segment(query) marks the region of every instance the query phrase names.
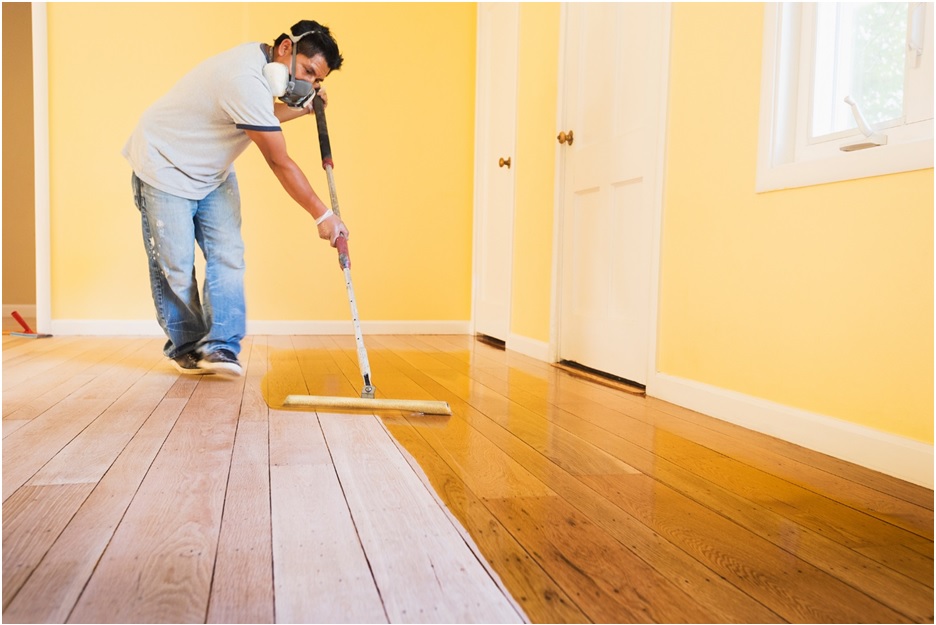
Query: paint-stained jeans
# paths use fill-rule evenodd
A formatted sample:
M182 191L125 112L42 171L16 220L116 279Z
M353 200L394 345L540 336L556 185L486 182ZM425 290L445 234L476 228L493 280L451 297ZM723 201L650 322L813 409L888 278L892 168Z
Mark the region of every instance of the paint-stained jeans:
M246 312L244 290L244 249L241 233L240 197L236 178L233 172L224 183L202 200L190 200L160 191L133 175L132 182L135 203L141 214L143 239L148 258L152 292L158 320L168 338L163 352L171 358L195 351L205 354L224 348L238 355L246 327ZM203 293L200 299L195 272L195 243L201 248L206 261Z

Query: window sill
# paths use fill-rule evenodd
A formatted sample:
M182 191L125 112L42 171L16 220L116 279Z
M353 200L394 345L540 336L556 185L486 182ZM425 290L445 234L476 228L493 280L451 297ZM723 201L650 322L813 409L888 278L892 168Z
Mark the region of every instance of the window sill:
M889 144L852 152L842 152L823 158L768 166L758 165L755 191L759 193L870 177L930 168L934 167L934 142L931 138L896 144ZM769 159L761 158L758 163L764 163Z

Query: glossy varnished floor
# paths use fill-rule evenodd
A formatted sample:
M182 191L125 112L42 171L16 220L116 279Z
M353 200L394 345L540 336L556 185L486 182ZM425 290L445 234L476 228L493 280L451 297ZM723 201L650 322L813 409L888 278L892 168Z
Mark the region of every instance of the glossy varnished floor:
M160 339L66 337L36 340L3 337L3 615L6 622L314 622L504 622L526 618L536 622L933 622L933 492L661 402L594 384L543 363L460 336L366 336L379 396L449 401L454 416L321 414L281 408L286 394L358 396L360 383L352 337L257 336L244 343L248 376L236 381L178 376L160 356Z

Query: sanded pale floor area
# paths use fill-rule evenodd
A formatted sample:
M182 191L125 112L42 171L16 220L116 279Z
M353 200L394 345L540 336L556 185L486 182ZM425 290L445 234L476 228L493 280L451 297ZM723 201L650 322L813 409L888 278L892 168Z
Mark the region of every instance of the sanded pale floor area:
M3 337L3 621L8 622L739 622L933 622L933 492L659 401L603 386L535 360L461 336L366 336L378 397L445 400L454 408L452 417L402 414L319 413L281 406L287 394L359 396L361 384L352 337L256 336L244 343L245 377L180 376L160 354L162 339L63 337L37 339Z
M523 622L523 614L474 550L471 540L434 494L421 471L374 415L320 413L269 409L261 389L282 386L267 374L267 349L246 344L247 376L236 380L177 375L159 355L161 341L60 339L4 344L3 593L5 622L273 622ZM301 372L284 365L283 382Z

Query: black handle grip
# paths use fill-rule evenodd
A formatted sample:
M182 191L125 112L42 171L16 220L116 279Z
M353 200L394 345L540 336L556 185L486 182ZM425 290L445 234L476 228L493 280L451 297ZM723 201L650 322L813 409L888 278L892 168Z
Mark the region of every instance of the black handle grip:
M331 151L326 120L322 98L317 95L313 100L312 105L316 118L320 150L322 158L323 168L327 165L334 167Z

